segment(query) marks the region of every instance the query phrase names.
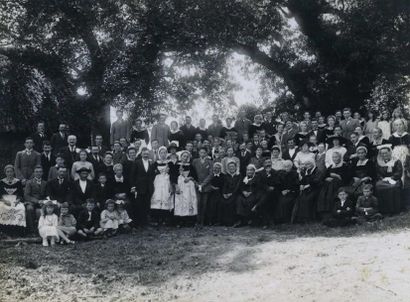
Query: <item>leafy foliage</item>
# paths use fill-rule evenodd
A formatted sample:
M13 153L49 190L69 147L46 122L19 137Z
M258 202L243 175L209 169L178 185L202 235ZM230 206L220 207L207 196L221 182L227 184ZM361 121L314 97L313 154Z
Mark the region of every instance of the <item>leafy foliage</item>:
M348 105L356 109L365 105L365 99L378 98L377 87L381 78L386 85L393 85L409 75L410 65L410 6L407 0L386 1L382 0L232 0L145 0L93 1L5 0L0 3L0 88L1 106L14 123L24 129L30 128L35 120L49 118L47 112L56 111L56 116L48 123L55 124L58 119L65 119L77 130L85 133L100 131L105 124L107 104L123 106L135 115L153 119L159 111L179 112L190 108L197 101L207 100L216 110L222 112L234 103L232 94L237 84L229 80L227 63L234 52L246 55L264 78L260 93L267 106L290 109L299 108L319 109L330 113L337 107ZM276 100L272 100L272 91L277 95ZM27 122L21 124L22 115Z

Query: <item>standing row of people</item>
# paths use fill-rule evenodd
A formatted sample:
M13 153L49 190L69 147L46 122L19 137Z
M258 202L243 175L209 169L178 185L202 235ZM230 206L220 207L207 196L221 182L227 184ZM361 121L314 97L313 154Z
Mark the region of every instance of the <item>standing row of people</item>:
M57 209L67 203L76 220L87 208L87 204L94 204L98 213L104 212L107 200L123 200L134 226L145 225L150 222L157 224L196 225L215 224L242 226L246 224L268 224L286 222L306 222L320 220L330 225L344 224L357 214L370 213L368 219L397 213L406 208L409 202L410 168L408 124L399 111L394 111L395 120L385 125L386 118L379 119L370 114L368 121L353 115L349 107L326 118L317 111L313 120L307 112L301 121L292 121L286 112L274 119L272 114L256 115L253 123L241 116L235 121L228 117L224 126L216 116L208 128L202 119L198 127L193 127L191 117L186 117L186 123L180 128L174 120L168 128L164 114L150 132L143 128L141 120L137 120L134 128L130 129L122 118L122 111L117 111L118 121L113 124L110 146L105 145L101 135L95 136L93 145L86 149L78 148L76 137L66 133L65 124L60 125L57 133L47 140L42 122L38 127L39 131L25 140L25 149L17 153L14 165L5 166L6 177L0 182L0 192L2 196L0 225L25 227L32 232L36 231L35 223L41 216L41 209L44 200L55 200ZM386 139L388 128L392 134ZM66 140L63 146L63 132Z

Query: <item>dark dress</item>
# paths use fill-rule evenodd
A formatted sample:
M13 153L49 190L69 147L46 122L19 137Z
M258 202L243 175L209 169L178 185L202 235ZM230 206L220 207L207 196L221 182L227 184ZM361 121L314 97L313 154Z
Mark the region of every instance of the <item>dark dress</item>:
M280 179L279 172L272 169L269 172L265 170L259 172L259 177L261 192L260 200L257 204L257 214L262 218L264 225L268 224L272 221L274 216L274 212L279 194L278 188L280 184Z
M218 219L218 207L221 201L222 197L222 191L224 184L224 177L223 173L218 175L213 175L210 182L211 187L211 191L209 193L208 202L206 211L206 215L205 219L208 223L212 225L218 222L217 217Z
M351 161L349 171L350 169L352 180L349 189L349 193L354 195L355 199L356 198L361 195L363 190L363 186L367 184L372 184L375 180L376 176L375 175L375 171L374 164L371 160L367 160L363 163L356 158ZM368 176L370 179L365 180Z
M392 167L385 167L378 165L377 168L377 178L378 180L375 187L376 189L376 195L379 201L379 209L382 214L396 214L400 212L402 204L401 201L401 188L402 184L401 179L403 170L401 162L397 159ZM391 178L395 181L394 185L382 180L387 177Z
M345 163L340 167L335 167L334 168L332 164L326 171L325 180L318 196L317 202L317 206L316 211L319 213L326 213L331 212L334 206L333 203L335 199L338 189L343 186L347 185L350 180L350 175L349 168ZM329 176L333 173L339 175L341 179L334 177ZM331 181L326 179L331 178Z
M170 132L168 138L170 142L177 142L178 146L178 150L182 150L183 147L185 147L186 141L187 138L185 137L183 132L180 130L176 132L173 132L175 133Z
M276 223L283 223L290 222L291 218L292 210L299 192L299 179L297 171L292 169L291 171L280 171L279 178L280 176L280 181L277 189L278 193L278 198L274 212L274 219ZM286 194L281 193L286 190L290 191Z
M218 206L218 222L224 225L229 226L233 225L234 221L235 211L235 202L237 198L239 188L242 177L238 174L231 175L227 173L224 177L222 192L222 197ZM233 194L227 198L223 196L225 194Z
M251 219L252 209L260 200L260 181L259 177L256 173L251 180L250 178L247 183L244 182L245 178L241 180L239 190L238 197L236 201L236 211L237 215L244 219ZM243 193L246 192L252 193L246 197Z
M300 183L302 185L311 185L299 193L300 194L296 201L295 206L293 210L292 217L292 222L306 222L311 221L315 218L316 208L316 200L322 185L323 174L318 168L314 168L313 171L304 171Z

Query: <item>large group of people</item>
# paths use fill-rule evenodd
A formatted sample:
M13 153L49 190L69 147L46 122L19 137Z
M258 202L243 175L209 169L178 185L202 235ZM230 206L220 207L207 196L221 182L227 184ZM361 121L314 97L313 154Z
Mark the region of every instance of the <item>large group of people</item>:
M17 152L14 163L4 167L5 178L0 181L0 226L3 232L11 233L40 234L44 246L58 242L67 243L96 236L110 236L146 225L202 226L217 225L240 227L246 225L268 226L283 223L305 223L320 221L329 226L338 226L375 221L406 210L410 203L410 136L407 132L409 124L399 107L392 112L368 112L366 118L347 107L326 117L320 112L305 112L299 122L284 112L275 117L269 111L255 116L252 122L241 115L236 118L227 117L223 122L216 114L208 127L202 118L197 126L193 126L191 117L187 116L181 126L174 120L167 126L164 113L149 132L140 118L130 127L121 110L117 110L117 120L112 124L109 143L105 144L102 134L94 136L91 146L78 146L76 136L71 134L67 124L61 122L56 133L49 135L44 123L38 123L36 132L25 139L24 150Z

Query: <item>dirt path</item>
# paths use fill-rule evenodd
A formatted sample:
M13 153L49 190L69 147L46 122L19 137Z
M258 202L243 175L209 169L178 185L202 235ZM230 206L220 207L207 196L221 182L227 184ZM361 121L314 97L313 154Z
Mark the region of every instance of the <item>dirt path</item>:
M29 301L210 301L405 301L410 301L410 230L405 228L398 231L362 232L355 230L345 233L336 231L324 232L319 236L309 236L310 231L301 236L287 233L249 229L238 230L215 228L196 233L192 230L143 231L128 237L120 237L107 241L83 243L73 247L58 247L53 250L34 245L16 247L0 246L0 300L5 302L18 300Z

